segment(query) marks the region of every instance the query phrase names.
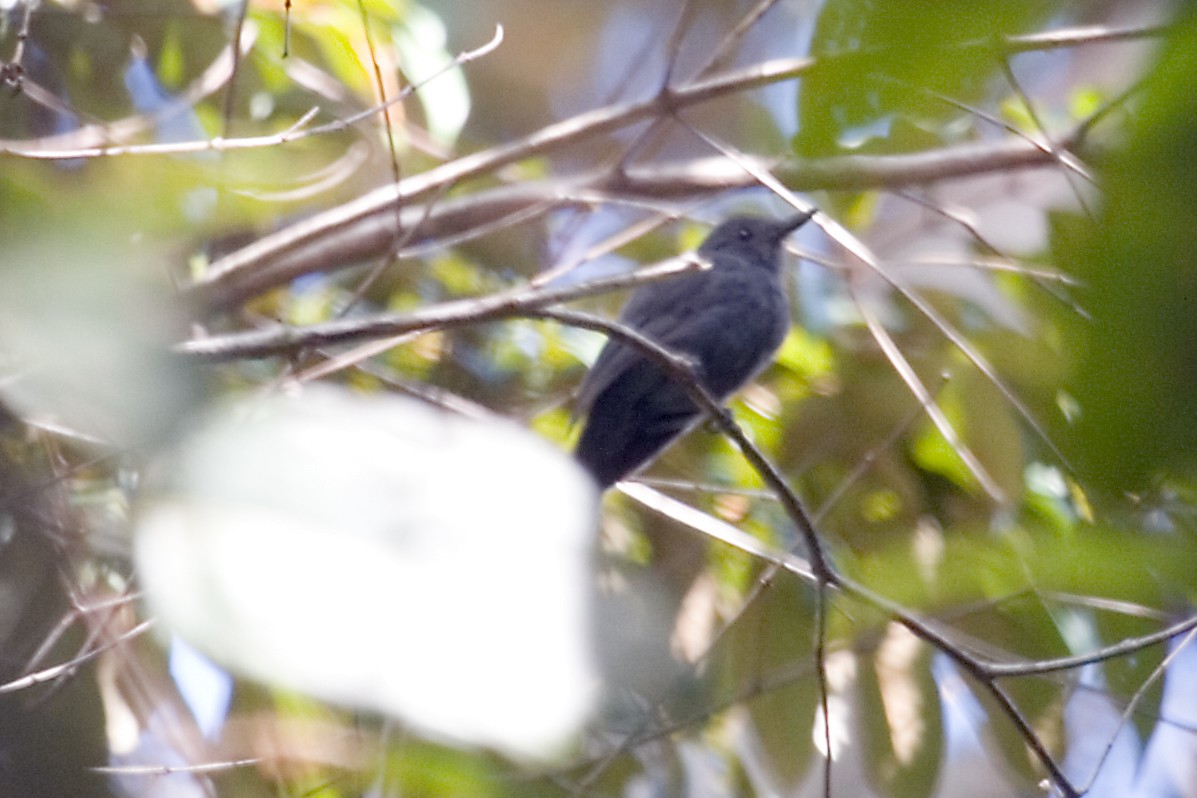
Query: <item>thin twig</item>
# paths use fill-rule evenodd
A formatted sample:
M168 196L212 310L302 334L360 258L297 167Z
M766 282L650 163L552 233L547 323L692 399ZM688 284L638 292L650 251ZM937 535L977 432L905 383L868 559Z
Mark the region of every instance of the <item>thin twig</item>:
M1126 638L1116 643L1085 654L1026 663L982 663L981 668L988 678L1005 678L1045 674L1078 668L1085 665L1100 662L1135 653L1149 647L1159 645L1197 628L1197 615L1152 633L1138 637Z
M202 774L219 772L262 764L264 760L259 757L252 757L218 762L182 765L133 765L111 766L97 766L89 768L91 772L109 775L129 776L133 775L156 776L166 776L174 774Z
M477 49L463 53L421 82L404 87L400 94L383 104L369 108L347 118L309 128L294 124L281 133L260 136L233 138L217 137L209 140L127 145L111 144L107 142L129 137L113 135L121 124L137 122L138 117L128 122L100 126L100 130L86 129L57 137L46 137L30 141L6 139L0 139L0 153L40 160L59 160L137 155L142 156L191 154L214 151L218 152L272 147L313 136L344 131L406 99L411 93L449 71L493 51L502 42L503 30L500 25L491 40ZM247 35L256 35L256 29L247 24ZM154 115L145 124L139 123L138 130L153 123ZM81 139L90 143L80 144L59 142L76 142ZM218 59L208 71L212 71L222 59ZM247 43L243 41L241 46L247 50ZM181 98L180 104L189 104Z
M1130 719L1150 688L1163 678L1168 668L1186 647L1192 644L1197 633L1197 629L1192 629L1157 665L1152 672L1135 691L1121 713L1118 725L1111 734L1103 752L1095 765L1091 776L1081 792L1087 792L1096 781L1104 764L1112 752L1121 730L1129 723Z
M937 429L960 458L988 496L997 504L1004 504L1007 500L1005 492L959 435L945 413L868 303L850 283L850 293L872 337Z
M0 685L0 694L26 689L52 680L71 672L100 654L142 634L152 627L154 620L150 619L142 622L109 641L100 644L69 660L54 666L46 668Z

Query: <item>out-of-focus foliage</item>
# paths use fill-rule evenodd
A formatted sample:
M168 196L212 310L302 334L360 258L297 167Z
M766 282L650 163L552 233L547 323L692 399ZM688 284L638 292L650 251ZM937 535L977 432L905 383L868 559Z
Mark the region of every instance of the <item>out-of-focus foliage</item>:
M799 100L800 130L794 142L797 153L807 156L829 155L842 150L902 151L922 150L963 138L971 138L976 120L952 102L969 105L983 101L995 91L1009 91L998 80L1002 61L986 46L968 46L998 42L1000 37L1032 32L1063 3L1034 0L995 0L982 9L966 3L945 3L927 0L892 3L875 0L828 0L820 11L811 44L811 54L819 56L819 64L802 84Z
M151 604L174 630L235 671L321 698L392 714L428 733L517 755L543 755L575 733L589 713L594 684L590 652L590 555L596 488L575 463L528 432L498 419L471 419L436 410L408 397L364 397L315 387L299 396L238 403L218 414L185 441L156 486L148 486L135 536L138 567ZM388 607L388 634L375 634L374 607ZM273 560L269 574L258 573L263 557ZM467 587L491 598L480 606Z
M1197 271L1194 267L1197 233L1193 222L1197 196L1197 105L1183 77L1197 67L1197 16L1188 10L1165 41L1158 64L1143 84L1138 113L1129 126L1127 141L1103 165L1108 194L1096 235L1069 241L1068 254L1085 267L1081 273L1094 289L1090 305L1097 323L1082 331L1086 355L1075 383L1082 409L1080 442L1088 478L1107 489L1142 492L1158 488L1158 479L1166 473L1191 475L1197 465L1197 415L1193 411L1197 388Z
M78 208L51 221L47 214L25 213L0 225L7 244L0 253L0 332L9 366L21 375L4 394L15 410L30 418L47 418L65 423L87 435L143 446L159 445L177 432L177 425L198 403L199 375L165 350L185 329L170 310L171 294L146 273L153 248L132 246L129 239L138 232L111 220L99 225ZM64 227L74 234L59 236Z
M517 288L551 267L581 263L566 279L577 282L670 256L701 241L710 223L731 212L782 213L783 204L763 190L717 195L703 185L719 152L681 123L815 184L806 196L879 257L884 278L809 224L788 261L796 324L773 364L730 403L736 420L807 504L836 567L978 656L1019 663L1090 653L1190 616L1197 582L1193 275L1195 23L1184 6L1166 35L1153 27L1171 11L1158 2L778 3L735 41L722 65L815 55L818 64L799 76L583 137L566 148L532 146L520 161L442 186L401 209L419 216L457 207L460 227L397 242L405 253L343 264L332 237L325 266L209 316L176 296L223 257L375 189L505 145L588 110L652 97L666 74L677 88L697 75L756 3L598 3L317 1L251 5L234 60L235 8L120 0L99 6L37 5L0 106L0 550L0 795L820 795L830 736L832 796L1024 795L1038 790L1045 771L989 690L875 606L771 567L730 534L806 557L792 521L736 447L709 428L696 429L642 474L657 499L614 491L603 499L594 613L603 700L584 731L546 762L461 746L450 728L321 703L284 674L230 675L164 632L151 637L130 537L147 499L187 502L146 488L180 478L179 461L160 458L194 433L200 405L276 392L292 379L333 381L362 394L412 392L447 412L503 415L564 449L576 433L569 396L604 340L596 332L526 317L434 326L379 345L318 346L284 356L202 365L169 348L187 338L414 312ZM1088 664L997 681L1071 779L1105 795L1163 795L1193 775L1193 663L1181 639ZM348 410L322 428L351 454L302 431L285 446L245 434L214 474L266 493L331 539L359 528L369 500L402 499L393 473L442 474ZM399 607L371 606L338 628L382 650L485 683L499 671L449 624L444 650L399 632L399 617L437 619L437 594L484 619L503 612L502 586L541 560L499 534L420 575L433 589ZM316 550L301 573L286 572L287 531L237 567L288 580L307 606L338 607L371 569ZM261 146L36 159L31 153L256 137ZM531 507L545 484L505 457L462 470L507 485ZM1081 168L1044 157L1037 166L987 165L986 154L1033 140L1069 149ZM436 480L440 506L488 519L484 490ZM473 223L489 202L516 202L522 190L543 192L536 212ZM1074 28L1076 43L1005 51L1005 37ZM0 58L16 58L26 6L2 10ZM694 191L650 190L655 167L693 166ZM432 78L457 55L490 39L499 23L506 37L496 51ZM548 654L510 638L502 661L545 667ZM623 295L582 299L573 307L614 318ZM822 187L819 168L858 175L851 191ZM977 173L936 175L966 144ZM627 240L619 235L658 210L675 217ZM277 608L264 619L272 631L306 626ZM351 656L349 645L316 651L303 667ZM919 179L894 180L907 155L922 159ZM580 196L559 178L604 174ZM315 488L278 478L307 462ZM198 563L174 557L181 574L205 573ZM349 662L342 676L389 664ZM637 194L623 172L651 179ZM395 511L437 514L417 501ZM329 123L321 135L283 137ZM431 685L403 685L435 700Z

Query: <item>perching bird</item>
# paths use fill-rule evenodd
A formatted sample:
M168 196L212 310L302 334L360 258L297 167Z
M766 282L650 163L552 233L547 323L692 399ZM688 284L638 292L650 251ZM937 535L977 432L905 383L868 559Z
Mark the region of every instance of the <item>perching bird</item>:
M636 291L621 313L620 322L669 350L692 359L700 383L721 402L765 368L787 333L791 316L781 277L781 245L786 236L806 222L815 210L781 220L735 216L715 227L697 253L711 262L713 268L647 285ZM579 390L576 412L588 416L574 455L604 489L640 469L700 418L700 411L683 388L658 365L627 344L609 339Z

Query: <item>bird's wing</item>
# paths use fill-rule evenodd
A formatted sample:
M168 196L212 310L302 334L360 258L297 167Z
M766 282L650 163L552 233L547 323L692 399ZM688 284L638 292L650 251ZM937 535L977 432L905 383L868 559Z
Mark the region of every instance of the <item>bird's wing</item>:
M634 294L625 307L619 318L620 323L635 330L667 349L673 349L692 335L692 330L700 316L708 283L708 272L689 276L647 286ZM637 349L614 339L610 339L587 375L577 395L575 413L582 414L588 412L596 398L621 374L645 358Z

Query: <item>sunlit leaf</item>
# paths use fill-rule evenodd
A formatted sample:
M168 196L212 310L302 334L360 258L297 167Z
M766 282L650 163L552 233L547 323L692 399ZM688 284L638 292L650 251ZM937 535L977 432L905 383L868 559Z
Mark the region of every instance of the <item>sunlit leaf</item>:
M780 786L789 787L796 785L811 766L814 749L814 735L821 733L814 722L819 702L818 681L815 676L812 645L813 609L810 594L797 579L779 577L741 614L721 645L730 668L728 686L734 694L757 693L745 701L755 740L759 743L766 764Z
M866 659L856 683L860 709L858 736L863 750L866 772L880 794L894 798L924 798L932 793L939 775L944 745L939 689L930 668L933 652L900 626L890 625L874 656Z

